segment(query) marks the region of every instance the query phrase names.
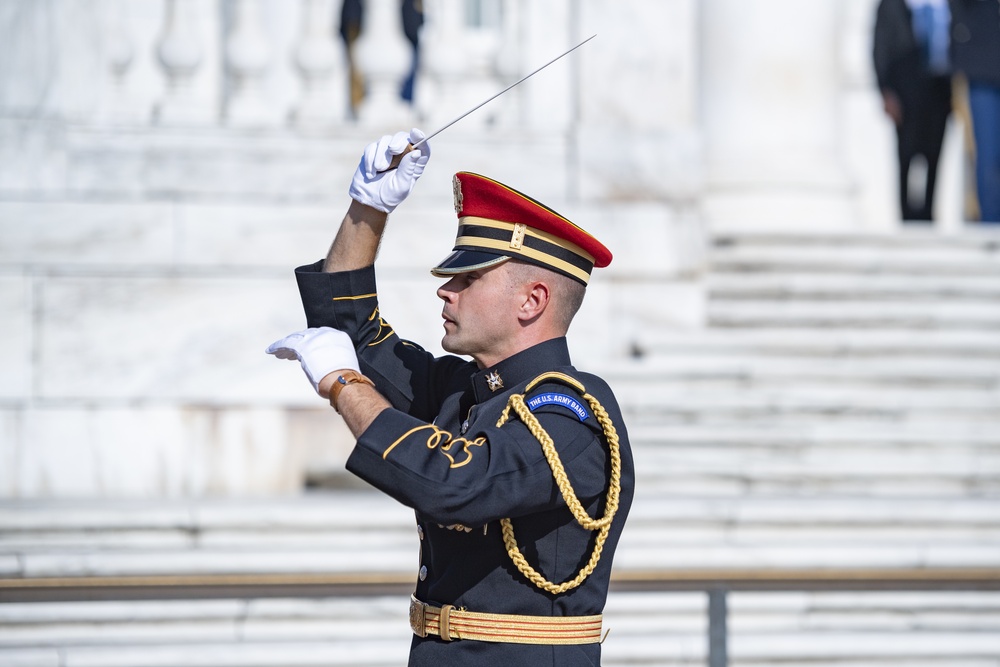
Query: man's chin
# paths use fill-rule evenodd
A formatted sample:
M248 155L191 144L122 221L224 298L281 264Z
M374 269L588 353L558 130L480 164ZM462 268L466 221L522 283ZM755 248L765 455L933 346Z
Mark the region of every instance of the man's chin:
M458 355L469 355L471 354L462 343L459 339L458 341L455 336L451 334L446 334L441 341L441 346L447 353Z
M453 354L463 354L459 348L455 343L455 341L451 340L449 335L447 334L441 339L441 347L446 351Z

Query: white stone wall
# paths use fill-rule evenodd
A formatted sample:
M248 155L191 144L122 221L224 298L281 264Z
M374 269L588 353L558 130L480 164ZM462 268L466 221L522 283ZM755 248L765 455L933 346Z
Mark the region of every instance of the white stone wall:
M0 252L0 297L10 318L2 334L11 359L0 368L3 466L0 475L0 494L16 497L82 495L189 495L294 491L302 484L303 453L294 443L315 441L293 437L293 431L309 420L310 399L296 368L272 362L262 351L271 340L302 325L291 269L298 259L289 244L300 241L303 249L324 247L328 240L315 233L329 224L329 209L303 207L260 207L158 203L0 202L0 233L5 241ZM337 448L337 422L321 437Z
M303 13L309 5L326 22L337 55L335 76L347 76L333 29L338 4L264 0L245 2L171 0L67 0L56 3L7 0L0 8L0 289L4 362L0 367L0 497L240 495L297 492L307 469L338 468L351 444L339 420L311 393L296 367L264 356L268 342L303 325L291 268L323 256L347 204L346 187L364 143L399 124L337 112L318 125L297 126L294 114L306 85L293 60L306 33ZM597 39L435 139L433 162L411 202L394 216L379 265L384 312L397 329L435 351L440 334L439 309L428 268L449 250L454 230L450 178L459 169L477 170L529 192L604 239L617 256L612 268L598 273L571 338L578 365L588 367L622 359L648 330L699 328L704 320L703 251L707 228L772 223L880 229L893 226L892 144L872 87L867 53L874 0L745 3L737 0L505 1L500 24L470 28L454 15L465 4L457 0L428 1L428 48L412 122L429 129L467 109L468 100L447 96L449 77L464 76L453 89L482 99L593 33ZM263 114L233 113L232 100L235 62L226 47L232 25L246 26L254 49L270 56L250 88L262 92ZM164 66L157 53L172 25L201 54L190 83L192 114L184 120L158 112L179 72ZM783 176L792 164L820 187L822 197L799 197ZM791 9L800 18L793 28L778 30L775 19ZM838 214L816 217L817 205L832 201ZM166 22L169 6L186 11L176 25ZM759 157L764 169L746 169L745 155ZM786 149L794 143L810 149L793 160Z

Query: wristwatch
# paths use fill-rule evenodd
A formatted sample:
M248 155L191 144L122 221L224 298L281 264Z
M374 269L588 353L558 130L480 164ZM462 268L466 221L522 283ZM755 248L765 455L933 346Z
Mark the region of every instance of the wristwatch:
M329 396L330 405L339 413L339 409L337 403L340 393L348 384L363 383L375 387L374 382L367 377L353 370L344 370L330 387Z

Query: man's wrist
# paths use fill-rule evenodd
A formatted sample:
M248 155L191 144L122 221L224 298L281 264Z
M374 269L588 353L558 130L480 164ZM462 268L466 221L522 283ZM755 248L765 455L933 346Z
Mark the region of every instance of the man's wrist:
M352 384L366 384L374 388L374 382L370 379L358 372L350 369L345 369L331 373L324 377L320 386L320 394L323 395L325 390L329 399L330 404L339 414L338 400L341 392L348 386Z

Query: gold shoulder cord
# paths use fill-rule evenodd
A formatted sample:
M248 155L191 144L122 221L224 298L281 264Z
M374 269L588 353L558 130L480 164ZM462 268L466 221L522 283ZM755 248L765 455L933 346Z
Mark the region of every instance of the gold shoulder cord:
M502 519L501 524L504 543L510 557L520 572L539 588L554 594L562 593L579 586L595 569L599 561L614 516L618 508L620 492L621 462L619 442L616 430L608 414L596 398L586 393L584 386L572 377L559 372L550 372L538 376L527 385L525 393L512 395L498 422L497 428L507 422L512 408L542 447L543 451L562 496L577 522L586 530L599 530L590 560L573 579L560 584L552 583L531 567L517 545L510 518ZM525 395L542 382L547 380L556 380L575 388L590 405L603 429L608 444L611 461L611 470L604 517L595 520L589 516L578 499L568 478L552 440L525 403Z

